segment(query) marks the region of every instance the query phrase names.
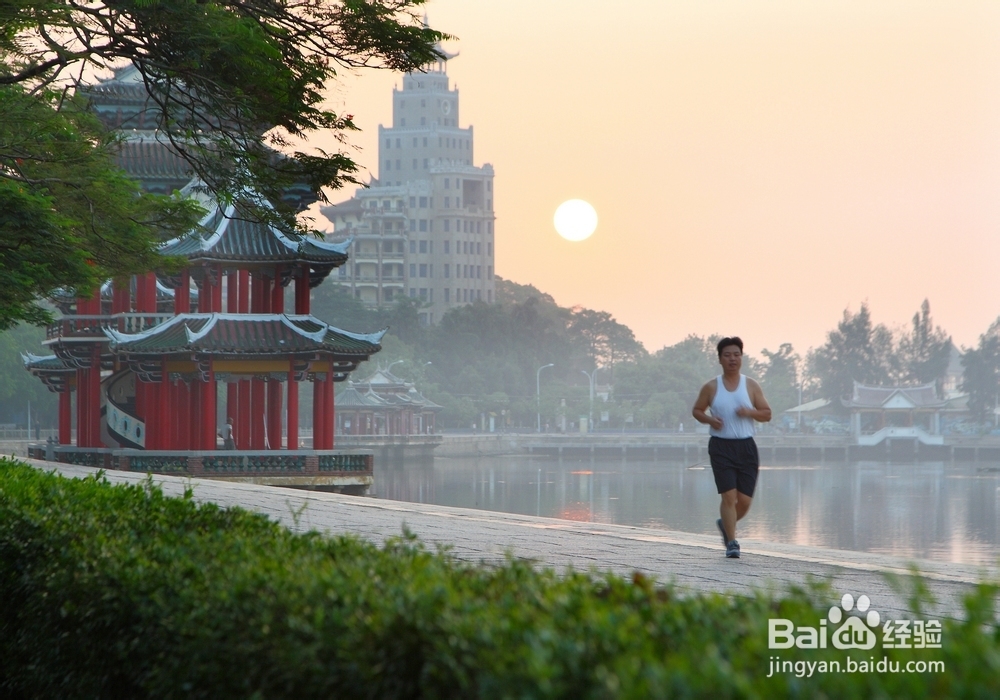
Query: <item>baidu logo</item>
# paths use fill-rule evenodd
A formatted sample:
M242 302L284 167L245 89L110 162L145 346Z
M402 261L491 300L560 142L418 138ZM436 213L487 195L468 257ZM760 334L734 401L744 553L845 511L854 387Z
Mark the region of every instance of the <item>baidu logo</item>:
M872 649L878 640L877 632L882 618L877 611L871 608L871 601L867 595L861 595L856 599L850 594L846 594L841 598L840 605L831 607L825 619L820 619L818 627L806 626L796 626L790 619L774 618L768 620L768 648L773 649L788 649L794 647L802 649L827 649L829 641L835 649Z

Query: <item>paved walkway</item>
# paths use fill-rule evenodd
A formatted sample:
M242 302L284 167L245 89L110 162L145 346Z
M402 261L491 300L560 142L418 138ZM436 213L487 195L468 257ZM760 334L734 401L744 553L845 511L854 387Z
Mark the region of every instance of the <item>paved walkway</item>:
M719 537L637 527L578 522L477 510L200 479L165 476L153 476L168 495L181 495L186 486L192 486L196 501L241 507L262 513L294 530L357 534L377 542L400 534L405 525L425 543L448 545L455 556L468 561L501 562L509 550L515 556L559 568L611 570L628 576L636 570L691 590L738 594L749 594L754 587L784 591L790 585L804 585L810 577L832 577L836 598L845 593L869 595L873 608L892 617L909 618L906 589L900 594L889 584L886 573L908 575L911 563L918 567L938 602L929 610L939 616L962 617L960 597L985 575L1000 580L1000 570L967 565L899 559L882 555L742 540L743 559L726 560ZM96 469L29 460L29 464L74 478L92 475ZM113 483L138 483L147 477L138 473L107 471L106 478Z

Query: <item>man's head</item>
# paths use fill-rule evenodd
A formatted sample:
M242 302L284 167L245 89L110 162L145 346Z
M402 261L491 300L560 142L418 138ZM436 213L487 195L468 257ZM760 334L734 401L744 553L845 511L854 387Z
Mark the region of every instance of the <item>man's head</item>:
M742 361L743 342L738 336L722 338L717 345L717 350L720 364L725 371L737 372L741 369Z

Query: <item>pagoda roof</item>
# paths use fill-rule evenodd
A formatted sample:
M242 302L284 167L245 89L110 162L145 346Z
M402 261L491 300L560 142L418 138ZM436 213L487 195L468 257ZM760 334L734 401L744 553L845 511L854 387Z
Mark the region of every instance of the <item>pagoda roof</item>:
M353 408L357 409L366 408L383 408L387 406L387 402L371 392L363 393L359 391L353 383L349 382L347 387L339 392L335 396L335 405L338 410L346 408Z
M844 401L845 406L851 408L863 408L896 409L906 410L944 407L947 402L939 397L934 383L905 387L891 387L869 386L854 381L852 396L850 400Z
M193 261L259 263L285 263L306 262L331 269L347 262L351 239L337 244L307 237L284 233L272 226L241 216L238 205L231 205L224 210L217 204L213 202L207 215L202 219L200 228L206 232L194 231L166 242L161 247L161 253L170 256L181 256Z
M201 353L213 355L243 355L250 356L300 354L327 352L342 356L367 357L381 350L380 342L387 329L374 333L360 334L333 327L311 316L278 314L245 314L209 313L205 314L180 314L166 322L141 333L127 334L108 328L104 329L113 352L137 355L183 353Z
M55 355L40 356L29 353L22 353L21 357L26 370L41 380L51 391L60 392L65 391L66 386L69 381L75 379L75 368L65 363L62 359Z

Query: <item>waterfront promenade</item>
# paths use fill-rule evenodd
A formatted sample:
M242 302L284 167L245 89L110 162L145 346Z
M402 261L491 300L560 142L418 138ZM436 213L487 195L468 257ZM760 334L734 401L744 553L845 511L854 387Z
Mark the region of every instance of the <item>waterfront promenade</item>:
M845 593L868 595L881 614L907 619L906 591L898 592L891 587L884 573L907 575L910 562L889 556L742 540L744 558L737 560L724 559L720 537L644 528L571 521L256 485L157 475L152 478L169 495L179 495L190 485L198 502L213 502L224 507L237 506L264 514L294 530L356 534L376 542L401 534L405 525L428 545L447 545L456 557L470 562L502 562L507 553L558 568L610 570L625 576L638 571L664 581L672 581L687 590L749 595L755 587L781 591L791 585L802 585L811 577L833 577L832 593L837 598ZM985 574L996 580L1000 573L995 567L987 571L978 566L922 561L916 563L938 603L928 609L938 616L961 617L960 596ZM94 474L96 469L27 459L35 467L75 478ZM111 483L139 483L147 477L139 473L108 471L104 474ZM704 514L711 528L713 513Z

